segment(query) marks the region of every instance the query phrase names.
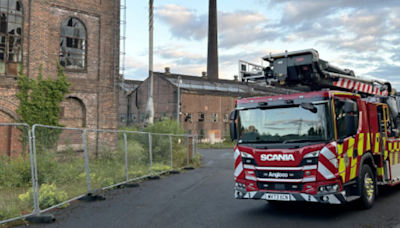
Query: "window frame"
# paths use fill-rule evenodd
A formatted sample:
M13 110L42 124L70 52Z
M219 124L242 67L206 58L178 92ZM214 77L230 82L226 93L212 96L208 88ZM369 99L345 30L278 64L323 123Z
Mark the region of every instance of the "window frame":
M11 9L10 6L10 0L6 0L8 5L4 8L0 3L0 13L6 15L6 20L2 22L7 25L5 33L1 32L0 35L0 39L4 37L4 47L1 48L4 50L3 55L3 59L0 59L1 64L4 64L4 70L0 72L1 75L7 75L14 76L18 75L19 68L19 64L23 64L24 42L24 23L25 17L24 12L24 8L22 0L15 0L15 8ZM9 42L11 38L20 40L19 48L19 52L10 52L10 42ZM11 23L15 25L20 25L21 32L19 35L16 30L14 34L10 34L9 29L9 24ZM10 60L10 54L17 55L17 60L15 61ZM18 17L20 17L21 21L20 23L16 22ZM14 18L14 20L9 19L11 14ZM20 11L17 11L18 3L20 7ZM16 47L13 43L12 47ZM2 9L7 10L2 12ZM13 27L18 29L18 26ZM0 45L2 43L0 40Z
M61 53L64 53L65 62L65 66L62 65L65 71L72 72L87 72L88 66L88 62L87 58L88 52L88 31L86 26L84 22L80 19L79 18L70 16L62 21L61 23L60 30L60 37L59 41L60 43L59 48L60 46L59 54L58 58L61 65ZM65 45L65 46L61 46L61 42L62 38L65 38L66 43L68 38L75 40L76 39L85 41L85 45L84 54L80 54L82 55L84 56L83 61L84 59L84 67L80 69L76 69L67 67L66 64L66 59L67 57L65 55L66 51L62 51L61 49L62 47L66 48L70 48ZM71 19L74 19L78 21L82 26L85 32L85 39L78 37L68 36L61 33L64 22L65 22ZM73 53L75 55L79 55L79 54ZM70 27L72 26L64 26L66 27ZM79 48L75 48L73 49L77 49ZM76 58L72 58L70 59L74 59ZM71 27L73 28L75 28L75 27Z

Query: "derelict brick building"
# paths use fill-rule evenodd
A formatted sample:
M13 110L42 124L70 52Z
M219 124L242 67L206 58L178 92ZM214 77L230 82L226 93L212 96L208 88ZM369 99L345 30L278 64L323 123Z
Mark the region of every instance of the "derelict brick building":
M208 136L209 134L220 135L229 134L229 114L235 107L235 102L238 97L263 96L281 94L286 94L289 90L260 86L250 83L248 84L231 80L226 80L207 78L206 76L200 77L184 75L172 74L168 70L164 73L154 72L154 93L153 97L154 101L155 119L160 119L163 117L177 118L177 103L178 77L181 77L182 81L180 85L181 97L180 122L188 133ZM125 113L120 113L120 125L144 125L146 116L146 108L148 96L148 78L142 84L131 92L124 99L129 99L129 117Z
M61 123L69 127L97 128L104 129L116 129L118 125L117 115L118 103L118 96L115 87L118 81L119 49L119 0L0 0L0 7L0 122L18 122L18 117L15 111L18 107L19 102L15 95L18 91L17 74L20 62L22 63L25 74L32 78L36 78L42 63L44 77L57 77L57 59L65 68L65 73L72 84L70 93L62 104ZM0 141L5 142L13 129L9 128L8 132L0 133ZM9 145L3 144L5 148L0 149L10 150L11 141Z

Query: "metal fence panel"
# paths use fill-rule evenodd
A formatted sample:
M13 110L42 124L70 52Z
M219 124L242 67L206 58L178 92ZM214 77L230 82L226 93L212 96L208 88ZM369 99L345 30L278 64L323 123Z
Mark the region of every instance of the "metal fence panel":
M39 125L34 125L32 129L34 138L33 143L33 151L36 162L37 172L38 202L42 213L56 207L67 207L69 202L83 196L87 191L86 171L85 166L84 146L82 138L83 130L76 128L69 128L49 126Z
M151 139L152 145L151 143L152 153L152 169L154 173L160 173L165 172L171 170L171 160L170 139L170 135L158 134L151 134Z
M189 166L188 149L188 143L187 138L189 138L185 135L180 136L172 135L172 141L173 161L173 168L176 169Z
M150 144L150 137L148 133L126 132L127 144L127 152L128 174L128 180L132 180L142 178L151 175L150 154L149 146Z
M0 206L0 224L6 223L17 219L31 215L36 207L37 202L34 196L35 188L33 158L31 147L31 134L29 126L26 124L14 124L0 123Z

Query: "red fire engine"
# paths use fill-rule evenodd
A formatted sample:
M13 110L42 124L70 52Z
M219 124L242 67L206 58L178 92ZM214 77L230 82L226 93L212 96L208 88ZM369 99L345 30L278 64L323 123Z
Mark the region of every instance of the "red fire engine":
M245 98L236 101L236 108L231 114L230 130L232 139L238 142L234 150L235 168L234 174L236 183L234 196L238 199L261 199L269 201L297 201L316 202L328 204L341 204L356 200L365 208L371 208L378 193L377 185L386 185L393 186L400 183L400 161L399 157L400 145L399 134L400 122L398 104L399 98L395 96L395 90L391 88L390 83L356 77L353 71L338 68L319 58L317 50L307 50L264 56L263 60L269 62L269 66L265 67L241 61L239 67L241 80L250 83L260 82L270 85L302 90L303 92L277 96Z

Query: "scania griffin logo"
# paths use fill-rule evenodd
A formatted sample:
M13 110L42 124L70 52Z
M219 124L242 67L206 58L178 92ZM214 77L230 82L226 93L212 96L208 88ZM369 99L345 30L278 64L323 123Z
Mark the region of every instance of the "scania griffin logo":
M261 161L295 161L294 156L291 154L262 154L261 157Z

